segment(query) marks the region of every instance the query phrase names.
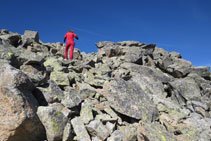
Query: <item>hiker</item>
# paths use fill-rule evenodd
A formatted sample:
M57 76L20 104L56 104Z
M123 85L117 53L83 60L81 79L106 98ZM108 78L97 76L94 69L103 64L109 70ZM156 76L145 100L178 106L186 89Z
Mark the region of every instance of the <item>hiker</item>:
M75 44L74 39L74 37L78 40L79 39L77 35L71 30L70 31L66 33L64 39L64 44L67 38L67 41L65 51L65 59L67 59L68 55L68 50L70 46L70 56L69 56L72 61L74 49Z

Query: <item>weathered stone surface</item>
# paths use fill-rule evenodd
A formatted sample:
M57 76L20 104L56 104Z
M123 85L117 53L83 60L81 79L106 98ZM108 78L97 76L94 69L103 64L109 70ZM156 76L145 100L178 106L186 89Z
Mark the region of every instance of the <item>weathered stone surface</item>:
M176 140L175 136L172 134L166 131L166 130L163 126L158 123L154 122L150 124L142 122L141 122L139 126L138 127L137 132L138 136L136 137L138 137L138 141L147 140L153 140L168 141L172 141Z
M37 140L41 140L45 139L45 131L43 126L39 120L36 114L36 110L38 105L36 99L33 97L32 92L33 88L34 90L34 85L26 75L17 69L14 68L7 64L6 64L2 66L1 65L0 74L0 129L0 140L4 141L8 140L13 141L22 140L20 141Z
M104 91L104 95L108 100L110 103L111 107L115 109L117 111L123 114L133 118L145 120L152 121L156 118L157 114L157 110L150 99L141 88L140 86L133 82L127 82L123 80L119 79L111 82L106 83L103 89Z
M48 141L54 141L61 140L63 136L63 132L66 124L67 124L68 118L64 115L62 111L66 109L65 108L62 104L56 103L55 103L51 105L46 107L42 106L39 107L37 113L40 119L46 130L47 137Z
M189 73L191 72L192 63L183 59L175 59L173 64L172 64L167 67L167 71L175 77L179 78L183 77Z
M132 46L141 47L139 46L144 45L138 41L124 41L120 42L116 42L122 46Z
M109 130L104 126L100 120L95 120L93 121L92 121L89 123L90 124L86 126L87 129L92 136L97 136L99 139L104 140L109 136Z
M72 124L68 122L65 127L64 129L62 141L72 141L74 136L73 131L71 127L73 127L70 125Z
M55 81L51 80L49 80L48 83L49 84L47 88L39 87L38 88L42 93L47 103L61 102L62 98L63 100L64 95L63 91L62 91L58 85L57 85Z
M110 115L106 114L100 114L96 116L95 119L98 120L102 121L103 122L109 122L109 121L113 122L117 121L117 118L112 118Z
M64 68L58 60L58 59L51 57L50 58L46 58L48 59L44 62L44 66L47 67L52 67L54 71L60 71L58 72L63 71L64 71Z
M137 127L130 125L132 126L125 126L119 127L119 129L124 135L123 141L124 140L133 141L137 141Z
M50 80L51 80L55 81L58 85L63 86L69 86L70 84L69 78L68 77L68 73L57 72L55 71L53 72L52 72L50 76Z
M39 36L38 32L35 31L25 30L23 37L23 40L32 39L36 42L39 42Z
M81 104L81 107L80 116L84 123L84 124L88 124L90 121L94 119L93 113L92 110L92 105L91 100L87 99Z
M178 100L179 95L180 96L185 99L190 101L191 100L199 101L200 97L201 97L200 90L199 86L197 85L193 79L189 78L185 78L183 79L179 79L174 81L170 83L173 88L178 92L178 94L174 93Z
M9 45L10 43L11 45L16 47L20 44L21 36L21 35L14 33L12 34L10 34L0 35L0 38L4 40L8 40L9 41Z
M109 41L102 41L104 42L100 42L96 43L96 45L99 49L105 47L113 46L114 43Z
M192 68L192 72L199 74L198 75L202 77L209 78L210 74L210 67L206 66L199 66L201 67L196 67Z
M124 133L123 132L119 130L115 130L112 134L107 140L108 141L123 141L124 139Z
M90 137L88 133L84 124L83 125L83 120L79 117L75 117L75 118L71 120L71 123L73 127L74 131L76 135L77 140L90 141L91 141L90 138Z
M70 92L65 93L64 98L61 103L66 107L71 108L72 108L79 105L82 101L83 99L83 95L79 95L81 94L77 91L73 89L69 91Z
M109 134L112 134L115 129L116 125L115 123L110 122L106 122L106 125L105 125L109 132Z

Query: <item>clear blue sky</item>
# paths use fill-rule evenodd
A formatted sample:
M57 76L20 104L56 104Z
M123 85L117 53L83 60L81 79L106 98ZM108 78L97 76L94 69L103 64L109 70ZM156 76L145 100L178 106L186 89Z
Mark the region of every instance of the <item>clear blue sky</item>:
M176 51L181 53L184 59L191 61L195 66L204 65L211 65L211 0L0 0L0 14L0 29L5 28L18 33L23 34L25 30L32 30L39 31L40 39L44 42L62 42L64 35L69 29L73 29L75 33L79 36L79 41L76 41L76 48L87 53L97 51L95 43L99 41L115 41L134 40L146 43L156 43L158 47L163 48L168 51Z

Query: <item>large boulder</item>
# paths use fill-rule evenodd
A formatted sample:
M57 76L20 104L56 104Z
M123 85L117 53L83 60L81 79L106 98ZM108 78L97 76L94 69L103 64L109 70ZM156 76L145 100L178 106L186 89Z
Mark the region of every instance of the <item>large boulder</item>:
M200 101L201 98L200 89L196 82L191 78L185 78L183 79L179 79L172 82L170 82L171 86L176 90L174 91L172 96L173 96L178 100L180 96L182 100L183 98L184 100L185 101L190 101L194 100L196 101Z
M10 44L13 46L17 47L20 43L21 37L22 36L16 33L12 33L10 34L0 35L0 38L3 40L7 40L9 43Z
M25 74L18 70L7 64L6 64L2 66L1 65L0 74L0 120L0 140L4 141L8 140L12 141L16 141L41 140L45 139L45 130L38 117L36 113L38 105L38 104L35 98L33 97L32 92L34 90L34 86L30 79Z
M109 131L103 123L99 120L94 120L90 122L89 125L86 126L87 129L92 136L95 136L102 140L105 140L109 135Z
M23 37L23 40L31 39L35 41L35 42L39 42L39 35L37 31L35 31L25 30Z
M119 79L109 82L106 83L103 88L103 93L104 95L110 103L111 107L115 109L118 112L124 115L140 120L140 119L150 121L150 122L154 120L157 116L157 110L155 106L152 102L148 95L143 91L141 87L134 82L130 81L126 81L122 79Z
M164 126L163 126L156 122L154 122L150 124L144 122L140 122L140 123L137 130L138 137L138 141L147 140L151 140L168 141L175 141L176 139L174 135L171 131L167 131Z
M47 137L48 141L60 141L63 137L63 132L68 120L67 116L64 115L68 115L69 110L65 108L62 104L58 103L55 103L51 105L46 107L44 106L40 106L37 113L40 119L46 130Z
M71 123L73 127L74 131L76 135L76 139L78 140L85 141L91 141L90 138L90 137L87 131L82 119L79 117L75 117L75 118L71 120Z

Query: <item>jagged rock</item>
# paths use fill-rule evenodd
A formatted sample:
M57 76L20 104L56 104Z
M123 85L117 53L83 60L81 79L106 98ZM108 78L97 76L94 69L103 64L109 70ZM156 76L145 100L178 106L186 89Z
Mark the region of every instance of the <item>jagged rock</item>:
M34 85L26 75L17 69L14 68L7 64L6 64L0 67L0 73L0 120L0 140L6 140L15 141L19 140L23 141L34 140L41 140L45 139L45 131L43 126L39 120L36 114L36 111L38 104L35 98L33 97L32 92L34 88Z
M115 130L112 134L107 140L108 141L123 141L124 139L124 133L123 132L119 130Z
M122 46L130 46L128 47L133 46L140 47L140 46L144 44L142 43L141 43L138 41L124 41L120 42L116 42Z
M44 76L45 71L45 67L39 64L33 62L33 63L29 61L25 63L27 65L24 65L20 66L20 70L27 74L31 79L33 83L37 85L37 86L41 84L42 82L43 84L45 80L43 79L46 79L46 76Z
M92 121L89 123L90 124L86 126L87 129L92 136L97 136L99 139L104 140L109 136L109 130L104 126L100 120L95 120L93 121Z
M41 87L37 87L42 93L47 103L61 102L62 98L63 100L64 95L63 91L62 91L58 85L57 85L55 81L51 80L48 81L49 86L46 88Z
M175 77L178 78L184 77L186 75L191 72L192 63L183 59L175 59L173 64L169 65L166 70Z
M9 44L12 44L10 45L17 47L20 43L21 37L22 36L16 33L13 33L11 34L0 35L0 38L4 40L8 40Z
M72 128L71 123L68 122L65 127L64 129L62 141L72 141L74 136Z
M51 105L46 107L44 106L40 106L38 109L37 113L40 119L46 130L47 137L48 141L57 141L61 140L63 136L63 132L66 124L67 124L68 119L63 113L63 111L67 111L63 105L59 103L55 103Z
M88 124L90 121L94 119L93 113L92 110L92 105L90 100L88 99L86 99L81 105L81 107L80 116L84 123L84 124Z
M116 80L106 83L103 89L104 96L107 98L110 103L110 106L120 113L136 119L140 119L149 121L153 121L157 116L157 110L155 107L155 106L150 99L141 88L140 86L139 86L135 83L130 81L127 82L123 80L119 79L120 80Z
M155 47L155 49L153 53L153 59L156 60L162 60L163 58L164 57L168 55L168 52L161 48Z
M98 48L99 49L103 48L104 47L109 47L114 45L114 43L109 41L102 41L104 42L100 42L96 43L96 45Z
M123 127L119 127L119 130L123 133L124 137L123 140L133 141L137 141L137 134L136 130L137 132L137 127L133 126L121 126Z
M172 58L182 58L181 54L177 52L171 52L169 53Z
M170 132L167 132L165 128L163 126L156 122L154 122L150 124L141 122L138 127L137 132L138 136L136 137L138 137L138 141L147 140L158 140L165 141L169 141L173 140L172 141L176 140L174 135Z
M26 30L24 31L23 40L31 39L38 43L39 43L39 36L38 32L34 31Z
M77 140L91 141L90 138L89 134L88 133L84 124L83 125L83 120L79 117L75 117L75 118L71 120L71 123L73 127L74 131L76 135Z
M107 105L104 109L104 111L112 117L112 118L117 119L118 119L118 123L121 125L122 124L122 120L112 109L108 106Z
M50 58L46 58L48 59L44 62L44 66L47 67L52 67L54 71L59 71L60 72L66 70L64 68L58 60L58 59L51 57Z
M82 101L83 99L83 95L82 95L77 91L73 89L71 90L64 95L64 98L61 103L66 107L71 108L72 108L79 105Z
M103 122L113 122L117 121L117 118L111 118L111 116L107 114L100 114L96 115L95 119L98 120L102 121Z
M192 101L190 100L200 101L201 94L200 93L200 89L198 85L197 85L193 79L189 78L185 78L183 79L179 79L172 82L170 82L171 86L176 90L173 94L173 97L174 95L176 99L180 99L181 96L181 100L182 98L185 103L185 100ZM178 101L179 103L182 101Z
M115 129L116 125L115 123L110 122L106 122L106 125L105 125L109 132L109 134L112 134Z
M97 137L92 137L92 141L103 141Z
M50 76L50 80L51 80L55 81L58 85L63 86L69 86L70 85L70 81L68 75L68 73L59 72L53 71L55 72L51 72Z
M204 66L200 66L202 67L194 67L192 70L192 72L196 73L200 76L208 79L210 78L210 67Z

